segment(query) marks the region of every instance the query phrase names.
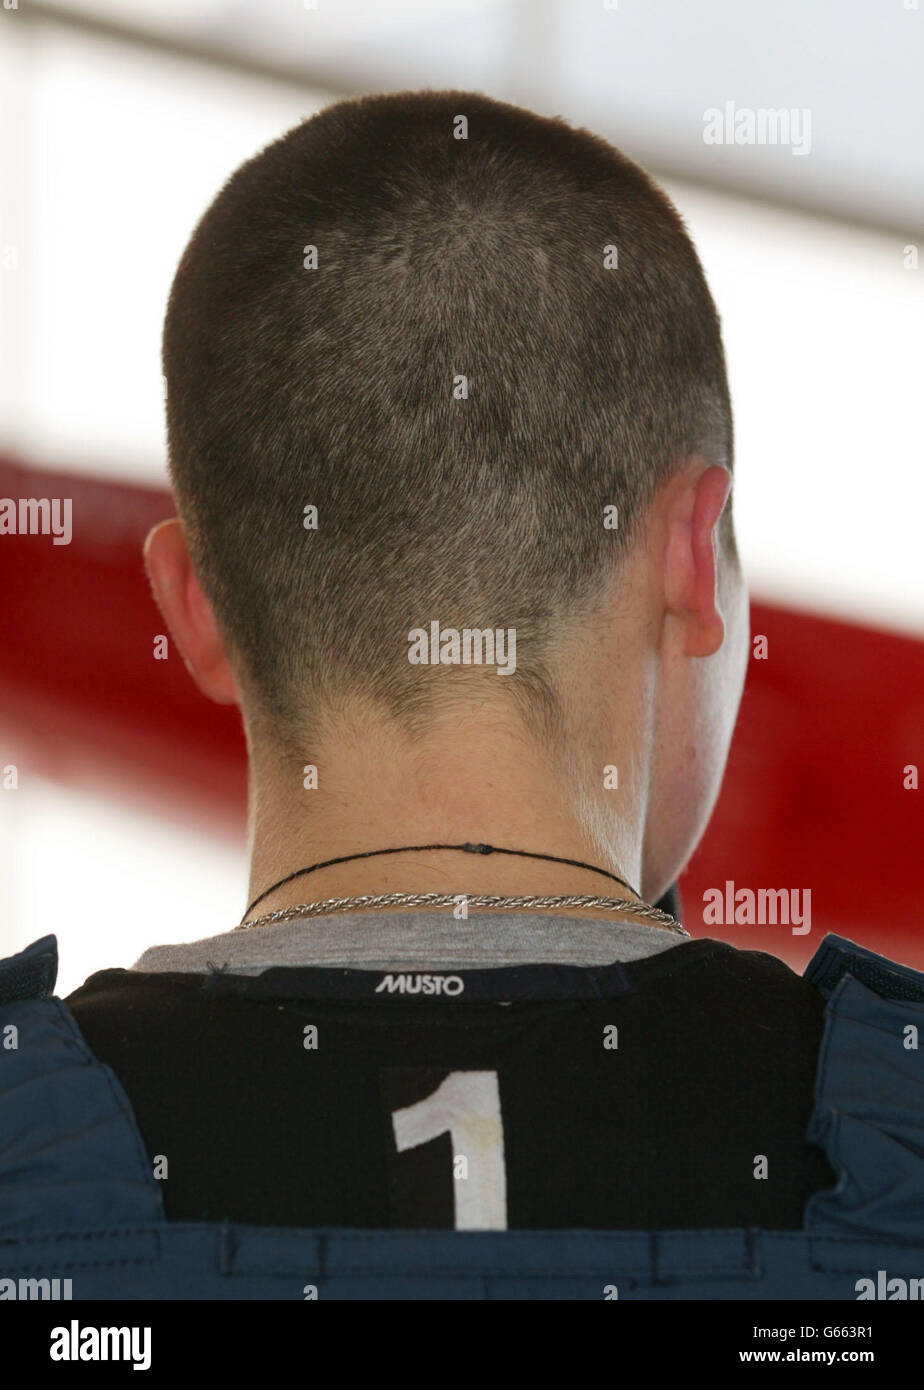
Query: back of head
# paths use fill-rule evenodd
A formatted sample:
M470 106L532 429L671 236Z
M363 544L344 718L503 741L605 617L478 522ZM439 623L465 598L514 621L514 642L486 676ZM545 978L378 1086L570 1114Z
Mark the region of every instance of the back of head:
M208 209L186 249L173 286L164 337L171 475L197 569L248 692L284 747L298 748L323 710L352 695L374 700L410 727L482 673L408 664L408 631L436 620L447 626L517 629L517 676L492 687L546 729L556 714L556 654L562 633L611 581L656 488L694 451L731 466L731 418L718 319L696 254L674 207L641 169L600 138L469 92L427 92L372 97L335 104L284 136L238 170ZM618 507L618 530L604 526L605 507ZM318 507L317 530L304 526L307 506Z

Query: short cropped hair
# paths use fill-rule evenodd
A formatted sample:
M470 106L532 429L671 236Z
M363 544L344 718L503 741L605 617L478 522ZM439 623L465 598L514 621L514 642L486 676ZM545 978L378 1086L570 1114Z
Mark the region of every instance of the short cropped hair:
M673 204L641 168L600 137L471 92L426 91L339 101L290 131L236 171L204 214L182 257L170 295L163 342L171 480L197 572L243 680L283 746L297 751L314 716L354 696L375 701L412 728L479 679L481 695L513 696L526 716L546 729L555 716L558 639L609 585L655 490L695 452L731 467L732 421L719 322L696 252ZM515 675L409 663L408 634L435 621L452 628L516 629Z

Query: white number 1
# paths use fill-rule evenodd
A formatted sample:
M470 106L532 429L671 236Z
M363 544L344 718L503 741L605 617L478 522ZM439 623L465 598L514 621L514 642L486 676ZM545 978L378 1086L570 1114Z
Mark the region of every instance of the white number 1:
M507 1218L504 1140L497 1073L490 1071L457 1071L449 1074L433 1093L415 1104L393 1113L392 1118L397 1149L403 1151L427 1142L449 1131L456 1168L461 1167L463 1175L456 1176L454 1182L455 1230L507 1229Z

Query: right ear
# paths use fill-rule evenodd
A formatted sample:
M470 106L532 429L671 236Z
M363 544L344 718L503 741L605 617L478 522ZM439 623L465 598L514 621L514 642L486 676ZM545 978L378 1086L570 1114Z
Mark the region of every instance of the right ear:
M719 650L725 638L725 625L718 603L718 525L731 489L732 479L728 469L715 465L680 477L672 484L667 501L668 544L666 553L665 596L668 611L682 625L683 649L687 657L709 657Z

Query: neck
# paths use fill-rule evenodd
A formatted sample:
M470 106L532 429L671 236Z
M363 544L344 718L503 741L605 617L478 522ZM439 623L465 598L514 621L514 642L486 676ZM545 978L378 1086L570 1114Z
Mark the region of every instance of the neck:
M251 739L251 821L252 855L249 901L280 879L315 862L384 848L474 842L582 861L641 886L646 761L637 755L631 738L607 736L604 749L582 755L583 771L561 767L537 745L508 711L472 709L436 722L423 740L410 738L389 721L364 711L327 736L315 755L288 760ZM610 898L634 898L638 895L596 871L536 859L438 850L356 859L299 877L268 894L250 916L325 898L396 892L484 893L508 896L585 894ZM604 766L618 766L618 789L604 790ZM317 788L305 789L307 765L317 767ZM566 915L605 915L605 909L568 910Z

